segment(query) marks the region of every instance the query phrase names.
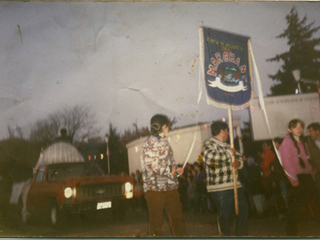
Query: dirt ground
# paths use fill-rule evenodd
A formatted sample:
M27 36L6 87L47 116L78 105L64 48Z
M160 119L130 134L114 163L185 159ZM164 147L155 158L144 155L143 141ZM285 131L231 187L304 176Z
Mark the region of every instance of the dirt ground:
M39 218L35 219L26 225L22 224L19 214L10 210L6 216L0 215L0 237L14 237L18 238L23 237L67 237L72 238L87 237L147 237L147 230L148 214L146 209L140 211L132 209L128 211L125 219L121 221L112 219L111 214L107 213L99 214L95 216L70 217L62 226L54 227L49 226L43 222L43 219ZM184 218L187 232L190 237L219 237L217 226L216 213L198 213L184 212ZM254 237L285 237L285 219L278 219L277 216L270 216L262 218L249 217L249 236ZM302 221L299 226L299 235L306 237L320 237L320 225L312 221ZM163 237L172 237L168 219L164 213L163 233Z

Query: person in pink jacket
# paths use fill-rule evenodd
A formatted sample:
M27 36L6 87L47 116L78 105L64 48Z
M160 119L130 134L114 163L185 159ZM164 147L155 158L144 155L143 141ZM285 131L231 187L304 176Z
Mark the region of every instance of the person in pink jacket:
M315 182L311 174L312 170L312 166L309 162L309 157L306 143L303 138L304 122L298 119L294 119L289 122L288 128L289 134L284 138L282 143L278 149L282 164L288 178L291 184L291 188L289 188L288 201L288 208L286 228L286 236L298 236L298 220L306 220L305 216L309 215L305 213L301 215L303 209L309 209L308 204L313 209L312 213L316 220L319 216L319 208L318 204L320 201Z

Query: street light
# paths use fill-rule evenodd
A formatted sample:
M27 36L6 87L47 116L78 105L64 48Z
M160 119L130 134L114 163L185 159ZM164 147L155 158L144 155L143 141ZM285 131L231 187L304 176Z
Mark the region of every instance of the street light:
M106 153L108 165L108 173L110 176L110 167L109 156L109 152L108 143L109 139L108 135L105 136L106 148Z
M300 84L301 80L301 76L300 73L301 75L300 69L296 69L292 71L292 73L294 77L295 81L297 81L298 85L298 90L300 95L302 93Z
M302 82L310 84L314 84L318 86L319 88L320 86L320 82L319 80L315 80L309 79L301 78L300 73L300 69L296 69L292 71L292 73L295 79L298 83L299 93L303 93L301 92L300 83L301 82Z

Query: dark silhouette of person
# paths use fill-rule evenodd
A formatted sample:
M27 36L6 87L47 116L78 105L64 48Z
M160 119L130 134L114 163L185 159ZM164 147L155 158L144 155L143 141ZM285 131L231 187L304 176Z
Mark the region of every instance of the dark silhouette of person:
M60 136L54 140L56 141L54 142L62 141L72 143L72 139L67 135L67 130L66 128L62 128L60 131Z

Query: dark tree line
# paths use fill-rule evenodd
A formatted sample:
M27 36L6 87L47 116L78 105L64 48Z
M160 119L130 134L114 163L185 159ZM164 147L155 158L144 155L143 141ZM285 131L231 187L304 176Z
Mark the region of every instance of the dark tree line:
M55 112L51 114L46 118L37 121L31 129L29 138L24 137L22 130L19 126L14 127L8 126L8 135L7 139L0 141L0 172L12 171L17 168L31 170L36 165L41 151L47 147L57 139L62 128L67 129L67 136L83 155L86 160L92 159L97 161L101 165L105 172L108 172L106 161L106 144L105 139L99 137L99 129L95 127L96 123L95 115L91 112L90 108L84 106L76 105L74 107ZM149 131L148 127L139 128L135 122L132 128L128 128L122 134L110 123L108 132L106 134L109 138L108 144L109 148L109 155L111 174L118 174L123 172L128 174L128 158L126 144L136 139L149 135ZM105 157L101 160L101 156Z
M66 128L71 141L75 138L79 139L92 136L97 132L94 127L95 119L89 108L84 106L77 105L77 106L50 114L47 118L37 121L31 129L29 138L24 137L21 127L17 126L14 128L8 126L8 138L4 140L0 141L0 173L6 172L12 175L13 180L18 181L29 176L22 173L32 173L32 169L37 163L41 150L45 149L50 144L57 138L59 137L60 128Z

